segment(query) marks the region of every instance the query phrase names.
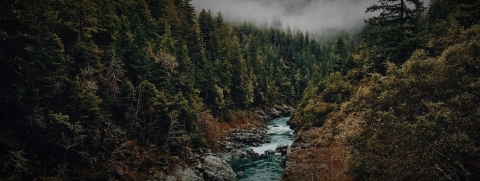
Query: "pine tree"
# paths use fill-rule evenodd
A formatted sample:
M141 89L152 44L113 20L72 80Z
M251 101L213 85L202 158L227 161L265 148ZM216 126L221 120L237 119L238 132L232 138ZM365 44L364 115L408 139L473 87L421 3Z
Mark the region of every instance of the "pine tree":
M281 21L279 15L274 15L272 18L271 23L271 27L277 29L283 29L283 26Z
M373 71L385 73L385 68L384 61L388 60L399 65L408 59L413 52L415 50L423 45L422 36L420 33L420 28L418 22L419 19L424 10L422 3L418 0L379 0L378 3L366 8L366 13L372 12L381 11L380 15L369 18L365 21L371 28L366 38L370 47L372 47L375 54ZM411 3L415 7L413 8L408 7Z
M130 41L125 49L126 63L127 72L133 77L133 81L132 81L134 85L138 84L143 81L151 78L153 65L152 64L153 62L149 60L146 51L145 51L149 44L148 39L148 34L147 29L140 18L136 13L132 18L131 23L132 32Z
M195 96L194 83L194 75L193 68L194 68L189 56L188 55L188 51L187 46L184 40L180 39L177 43L176 52L178 64L178 72L177 81L181 90L190 102L193 102Z
M232 77L232 91L231 95L236 108L243 108L247 107L249 103L248 98L248 94L251 93L246 90L247 86L247 82L249 78L248 71L245 60L241 53L241 48L240 44L239 39L235 32L231 31L229 35L232 41L231 53L232 75L236 75Z
M62 3L65 8L64 16L63 16L65 24L71 31L75 32L77 36L77 40L81 39L86 40L93 37L94 33L96 33L100 31L98 16L97 18L98 12L98 5L90 0L83 0L77 1L69 0Z
M147 1L148 5L148 8L150 11L151 16L156 19L160 19L164 13L163 10L167 2L164 0L149 0L151 1Z
M172 54L175 52L176 42L173 36L173 34L171 30L171 26L167 23L165 26L165 33L161 38L160 46L162 50L167 52L168 53Z
M292 103L302 91L302 82L307 78L299 74L309 71L310 66L302 64L308 55L304 49L307 39L278 29L263 30L247 22L237 26L230 26L220 12L215 16L209 11L202 11L197 18L195 10L190 0L124 0L120 1L98 0L45 0L39 1L17 0L0 1L0 83L0 143L0 179L29 180L48 178L56 180L129 180L131 175L142 175L143 169L160 164L155 161L171 155L181 155L187 153L191 137L196 136L194 146L206 146L197 127L197 120L209 109L218 117L224 116L234 109L244 110L269 103ZM321 51L318 44L310 42L313 50ZM137 179L146 180L148 176L142 176Z
M218 11L216 19L216 26L217 30L221 29L223 25L224 27L225 25L225 24L223 16L220 11L219 13Z
M165 24L168 24L171 28L172 35L176 37L180 37L181 36L183 31L182 22L179 15L179 11L173 0L167 0L167 4L165 6L163 10L161 21Z
M231 80L232 76L232 60L232 52L234 51L232 46L232 42L231 32L234 30L229 27L225 26L223 20L218 20L222 18L220 13L218 18L217 16L217 23L218 28L216 34L218 42L218 46L219 48L217 53L218 59L214 62L217 66L216 73L219 79L217 82L218 86L223 90L223 98L222 102L225 104L224 108L232 104L231 93L231 89L232 85ZM218 87L217 90L221 90Z
M210 11L208 11L202 10L198 18L199 25L201 33L202 38L204 42L205 48L205 54L208 61L215 61L215 59L217 59L216 53L217 49L216 44L217 46L217 41L214 35L215 31L215 24L214 20Z
M344 38L338 38L335 44L334 52L336 57L335 57L337 60L342 59L345 57L345 51L346 53L345 47L345 43L343 39Z
M461 1L461 3L459 7L460 9L459 15L456 16L456 20L460 22L458 23L466 28L467 28L480 23L480 2L475 0L470 0L466 1Z

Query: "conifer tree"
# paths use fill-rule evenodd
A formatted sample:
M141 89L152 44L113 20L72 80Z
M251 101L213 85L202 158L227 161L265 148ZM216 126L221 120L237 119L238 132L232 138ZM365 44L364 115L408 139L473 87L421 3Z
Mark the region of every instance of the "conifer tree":
M183 29L182 25L183 25L179 15L179 11L173 0L167 0L167 2L163 10L161 21L163 21L163 23L168 24L171 28L172 35L176 37L180 37L182 35Z
M211 13L210 10L208 12L204 10L202 10L198 18L199 25L203 41L204 41L206 57L208 61L213 61L217 58L216 53L217 49L216 44L217 46L217 41L214 35L215 31L215 23Z
M177 43L176 49L176 53L178 62L178 71L177 82L180 84L177 86L181 87L181 90L190 102L193 102L195 94L194 86L194 82L193 65L188 55L188 51L186 43L183 39L180 39Z
M415 49L420 47L424 44L421 38L423 35L419 34L421 30L417 21L424 10L422 2L418 0L379 0L378 3L366 8L366 13L380 11L378 16L368 18L365 22L372 28L366 38L369 45L375 54L373 62L374 64L373 71L376 71L380 73L385 73L385 61L389 61L399 65L408 59ZM414 8L410 8L413 4Z
M472 0L469 0L465 1L460 1L461 5L460 3L459 9L460 9L459 15L456 16L457 21L459 21L459 24L467 28L480 23L480 2L478 1Z
M220 11L215 17L210 11L203 10L197 17L190 0L125 0L119 1L97 0L64 1L54 0L31 1L25 0L8 0L0 3L0 83L0 144L0 179L27 180L42 179L65 180L131 180L133 175L141 180L150 179L143 172L159 165L155 160L162 160L170 155L181 155L187 153L191 137L196 136L192 143L197 147L205 147L196 121L209 109L218 117L226 116L232 109L243 110L267 104L294 103L302 89L302 82L308 78L298 74L311 70L303 59L316 59L304 50L307 39L278 29L263 30L247 22L233 26L225 21ZM310 41L311 50L321 51L317 42Z
M336 60L344 58L345 54L345 43L343 39L344 38L338 38L336 41L334 51L336 57L334 58L338 59Z

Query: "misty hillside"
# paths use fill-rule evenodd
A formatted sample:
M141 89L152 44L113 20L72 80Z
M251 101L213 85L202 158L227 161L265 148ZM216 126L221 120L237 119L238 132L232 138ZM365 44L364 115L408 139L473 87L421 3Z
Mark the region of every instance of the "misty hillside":
M191 3L196 7L198 12L203 9L215 12L222 12L224 16L228 21L237 22L241 22L246 21L255 24L261 25L266 24L271 24L272 16L279 16L283 24L283 29L288 25L295 29L299 29L305 33L307 31L314 34L321 34L333 29L336 31L354 29L364 26L364 19L378 14L378 12L369 14L365 14L365 8L374 4L377 0L286 0L196 0Z
M338 39L335 46L337 57L337 64L327 74L314 74L294 114L294 124L298 131L290 152L287 156L286 170L282 180L304 180L314 178L314 180L477 180L480 176L480 154L479 150L480 110L478 103L480 99L480 57L478 53L480 49L480 3L476 1L455 1L433 0L427 7L423 7L421 1L381 1L367 8L367 12L383 12L379 15L366 19L367 29L363 35L363 41L355 45L355 51L344 51L344 39ZM402 3L412 3L416 6L408 5L402 7Z

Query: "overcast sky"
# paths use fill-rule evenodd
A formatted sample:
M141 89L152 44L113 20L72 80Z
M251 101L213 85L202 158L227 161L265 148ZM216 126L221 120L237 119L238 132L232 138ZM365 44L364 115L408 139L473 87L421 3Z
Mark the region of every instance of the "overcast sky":
M197 11L206 10L210 9L215 14L220 11L226 20L247 21L254 21L258 23L270 23L274 15L279 15L282 23L284 27L288 24L292 29L297 28L303 31L308 31L312 33L320 33L323 31L334 29L346 29L360 26L364 24L364 19L374 15L370 13L366 15L365 11L366 7L373 5L378 0L192 0L192 4L195 6Z

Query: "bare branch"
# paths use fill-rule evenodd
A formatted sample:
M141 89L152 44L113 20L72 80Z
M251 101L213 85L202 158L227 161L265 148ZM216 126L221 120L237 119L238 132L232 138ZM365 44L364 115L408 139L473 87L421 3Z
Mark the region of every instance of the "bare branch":
M109 91L112 92L114 97L120 92L120 88L119 84L126 71L123 69L124 65L121 60L117 58L115 50L111 50L106 53L106 54L108 61L108 68L107 72L106 77L107 78L109 87Z
M163 50L160 51L160 52L156 54L155 58L155 62L160 64L161 67L166 69L170 71L171 73L175 73L175 68L178 67L178 63L176 57L173 55Z

